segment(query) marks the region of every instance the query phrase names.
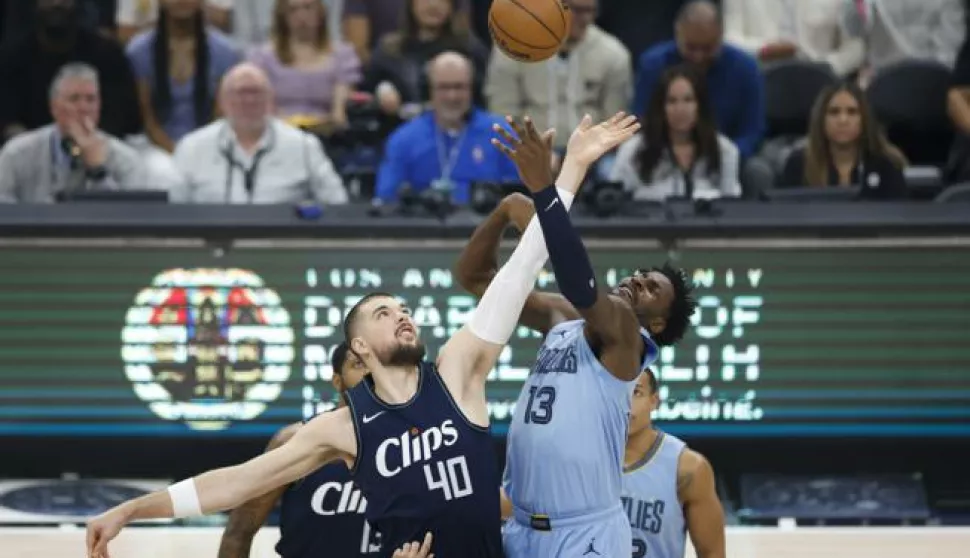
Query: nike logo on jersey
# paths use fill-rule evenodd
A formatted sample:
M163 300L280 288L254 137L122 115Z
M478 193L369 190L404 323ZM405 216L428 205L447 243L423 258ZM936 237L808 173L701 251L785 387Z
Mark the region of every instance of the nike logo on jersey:
M559 197L557 195L557 197L553 199L551 203L545 208L545 211L548 211L554 207L559 201Z
M363 424L367 424L371 422L385 413L385 411L382 411L369 416L365 415L362 418Z

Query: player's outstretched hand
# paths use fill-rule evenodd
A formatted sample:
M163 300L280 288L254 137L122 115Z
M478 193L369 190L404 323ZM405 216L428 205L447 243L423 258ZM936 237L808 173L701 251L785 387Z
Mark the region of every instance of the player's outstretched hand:
M593 126L592 118L587 113L570 137L567 146L566 157L585 168L590 166L605 154L632 137L641 127L636 117L621 111L606 121Z
M535 213L534 205L532 199L520 193L516 192L507 196L500 202L500 206L505 215L507 222L512 223L520 233L524 232L530 221Z
M432 541L432 533L427 532L422 543L412 542L404 544L401 548L395 551L392 558L433 558L435 555L430 553Z
M551 129L540 135L536 130L531 118L525 116L523 123L519 123L509 115L506 119L513 133L509 132L497 124L492 128L500 138L492 138L492 144L512 160L517 167L519 175L526 187L533 192L538 192L551 185L555 179L552 167L552 148L555 130Z
M87 558L110 558L108 551L108 543L117 536L128 521L128 516L122 507L118 506L93 519L88 522L86 536Z

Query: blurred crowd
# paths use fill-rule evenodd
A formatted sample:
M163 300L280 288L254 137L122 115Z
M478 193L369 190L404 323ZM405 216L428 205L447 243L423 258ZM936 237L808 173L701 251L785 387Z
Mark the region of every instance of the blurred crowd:
M357 199L391 205L431 193L459 206L473 203L479 191L517 182L516 168L488 143L504 116L531 116L540 128L557 128L555 164L562 159L569 133L587 113L598 122L623 109L642 117L642 132L600 161L589 180L613 187L631 201L757 197L783 188L855 188L862 199L911 198L914 180L954 184L970 181L970 50L965 37L970 0L563 0L573 13L569 35L558 55L542 63L519 64L491 47L486 24L490 0L6 0L0 4L0 202L51 203L87 191L164 191L172 203L346 203Z

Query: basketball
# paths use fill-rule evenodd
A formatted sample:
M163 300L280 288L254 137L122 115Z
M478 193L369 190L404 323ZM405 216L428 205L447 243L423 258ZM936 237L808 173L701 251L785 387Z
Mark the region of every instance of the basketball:
M568 35L571 17L568 7L563 4L562 0L493 0L488 17L488 28L493 41L501 51L512 59L524 62L539 62L550 58L558 52Z

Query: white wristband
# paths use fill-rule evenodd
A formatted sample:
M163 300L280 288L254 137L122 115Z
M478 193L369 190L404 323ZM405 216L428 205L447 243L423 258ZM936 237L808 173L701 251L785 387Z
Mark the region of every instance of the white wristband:
M193 478L189 478L168 487L168 491L172 502L174 519L199 516L203 514Z
M568 211L575 197L574 194L557 186L557 192L566 209Z

